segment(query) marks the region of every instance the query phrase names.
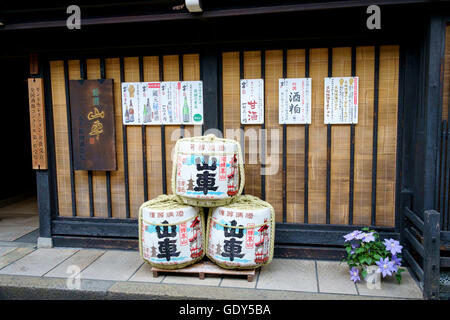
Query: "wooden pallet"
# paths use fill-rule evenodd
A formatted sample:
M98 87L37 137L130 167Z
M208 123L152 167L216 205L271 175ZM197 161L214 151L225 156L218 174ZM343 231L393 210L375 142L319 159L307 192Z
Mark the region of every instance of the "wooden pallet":
M211 262L206 260L203 260L198 263L181 269L169 270L152 267L153 277L158 277L160 273L167 273L190 274L198 274L200 280L205 279L205 274L225 275L236 276L246 276L248 281L248 282L252 282L256 273L256 269L246 270L231 270L222 268Z

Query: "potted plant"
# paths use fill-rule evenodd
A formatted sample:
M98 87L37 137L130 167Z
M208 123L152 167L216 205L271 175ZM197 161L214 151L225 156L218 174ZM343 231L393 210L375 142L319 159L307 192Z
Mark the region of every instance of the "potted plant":
M350 269L350 279L355 282L360 281L360 273L365 280L368 274L366 269L370 266L376 266L376 272L381 273L384 279L387 276L395 276L396 280L400 283L402 278L401 273L405 271L401 266L401 257L402 247L399 242L393 239L389 239L381 240L379 234L375 231L368 228L363 228L360 230L356 230L344 236L345 240L345 248L348 256L342 261L347 263Z

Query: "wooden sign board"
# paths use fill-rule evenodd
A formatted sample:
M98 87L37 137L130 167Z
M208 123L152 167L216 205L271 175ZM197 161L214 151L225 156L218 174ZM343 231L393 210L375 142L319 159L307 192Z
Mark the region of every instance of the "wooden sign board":
M43 78L28 78L28 85L29 103L30 119L31 142L32 154L32 163L33 169L41 170L45 170L48 168L47 157L46 127L45 118L45 110L43 86Z
M113 79L99 79L97 80L69 80L69 86L72 132L74 170L112 171L117 170L115 141L115 127L114 106L113 83Z

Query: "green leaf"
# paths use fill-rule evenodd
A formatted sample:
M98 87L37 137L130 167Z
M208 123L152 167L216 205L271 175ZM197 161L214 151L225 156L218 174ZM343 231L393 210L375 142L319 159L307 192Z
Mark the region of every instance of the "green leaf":
M399 284L401 284L402 278L401 274L397 273L395 276L396 279Z
M367 271L364 269L361 273L362 277L365 278L367 277Z

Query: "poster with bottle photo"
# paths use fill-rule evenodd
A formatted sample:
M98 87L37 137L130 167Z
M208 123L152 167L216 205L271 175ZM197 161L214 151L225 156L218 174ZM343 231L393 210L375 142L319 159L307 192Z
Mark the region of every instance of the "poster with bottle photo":
M182 81L180 90L178 92L180 95L180 99L181 107L180 105L182 124L188 124L199 125L203 124L203 90L202 81Z
M279 79L279 124L311 124L311 78L290 78L288 79Z
M161 115L161 103L160 99L161 93L161 82L142 82L141 84L140 107L142 123L146 125L150 125L155 124L155 125L162 124Z
M241 117L241 124L260 124L264 123L264 79L240 79L240 95Z
M358 124L358 77L333 77L331 78L325 78L324 89L324 124Z
M180 113L178 109L179 104L178 101L178 96L177 92L178 82L174 81L170 81L166 82L161 82L160 99L161 105L161 109L162 123L170 125L171 124L180 124L179 116L180 118Z
M141 87L141 83L137 82L138 83L132 82L121 83L122 102L122 106L123 124L126 125L138 125L142 123L141 113L140 112L139 99Z

